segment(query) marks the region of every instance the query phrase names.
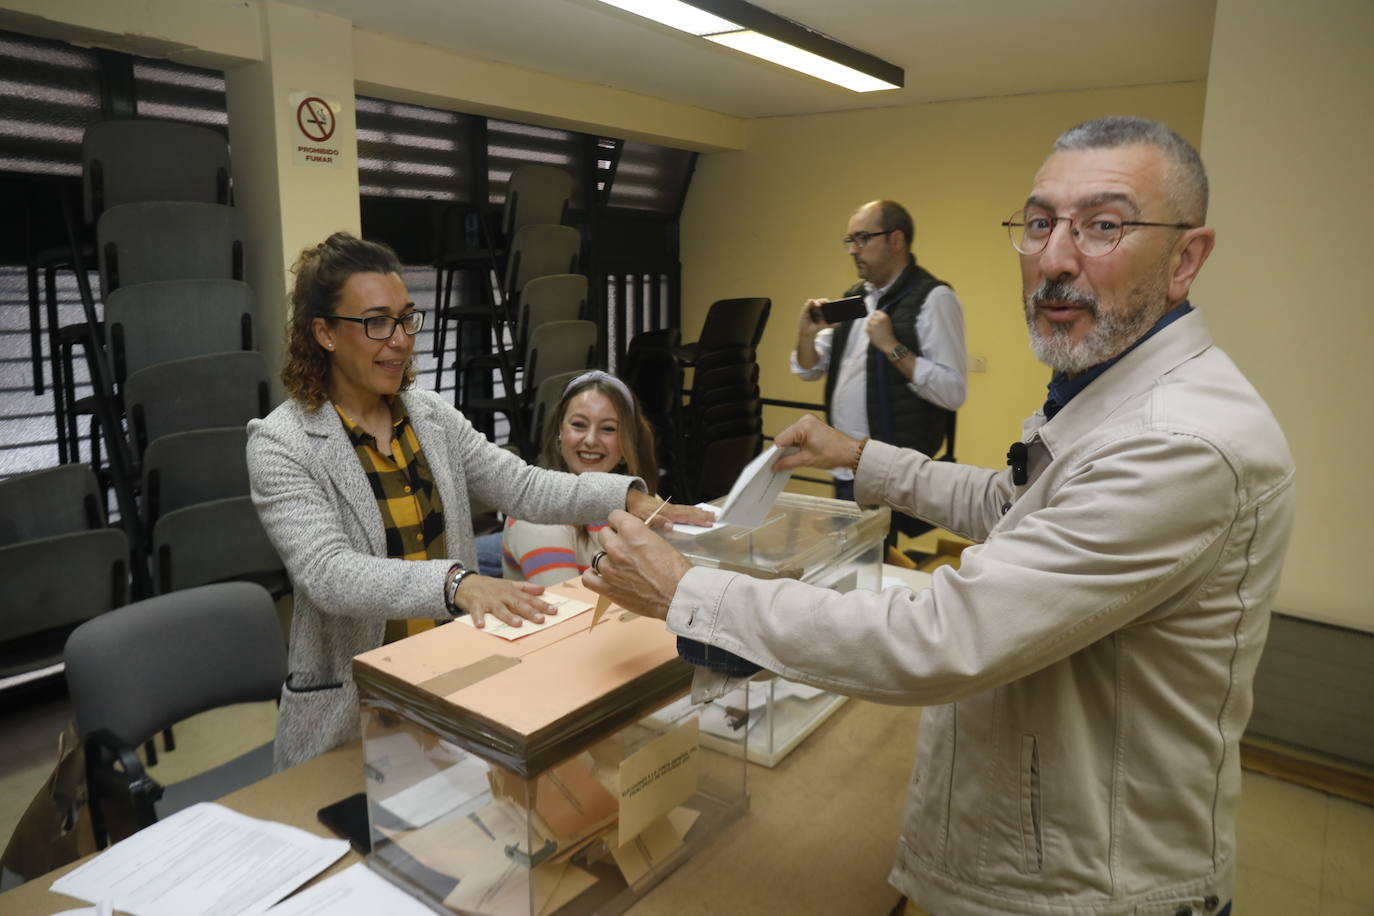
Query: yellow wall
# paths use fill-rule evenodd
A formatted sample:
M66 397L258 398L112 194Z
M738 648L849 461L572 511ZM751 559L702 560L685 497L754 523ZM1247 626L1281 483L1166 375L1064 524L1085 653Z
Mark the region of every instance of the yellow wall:
M1217 228L1218 245L1196 288L1215 335L1271 405L1288 435L1298 468L1298 515L1277 606L1291 613L1374 631L1374 592L1365 569L1374 534L1374 515L1367 504L1374 457L1374 410L1370 406L1374 341L1374 299L1367 267L1374 249L1374 182L1370 170L1374 132L1374 5L1367 0L1328 0L1315 4L1294 4L1280 0L1220 0L1216 14L1202 147L1213 185L1211 223Z
M1127 89L1025 96L754 121L747 151L701 155L682 223L684 339L694 340L712 300L737 296L766 295L775 303L759 353L763 396L816 403L822 400L822 382L803 383L787 370L801 303L809 296L835 296L854 281L853 267L839 242L852 209L868 200L886 196L904 203L915 217L917 260L956 289L965 309L968 352L986 358L987 372L970 374L968 402L959 415L958 454L960 460L990 466L1004 465L1007 445L1019 435L1021 420L1042 403L1048 372L1030 354L1020 303L1018 261L1000 224L1024 199L1034 174L1060 131L1085 119L1108 114L1134 114L1163 120L1197 143L1201 132L1204 86L1190 83ZM764 432L776 434L797 412L769 408Z

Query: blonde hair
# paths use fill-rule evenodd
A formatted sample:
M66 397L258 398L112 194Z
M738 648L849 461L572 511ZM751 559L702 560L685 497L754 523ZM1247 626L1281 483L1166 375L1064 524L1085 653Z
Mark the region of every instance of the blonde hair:
M623 462L627 474L643 479L650 493L657 491L659 475L653 430L631 392L627 401L623 382L612 377L588 374L570 384L546 422L540 459L544 467L565 472L569 469L560 449L559 432L573 398L591 389L605 395L614 406L619 423L619 438Z

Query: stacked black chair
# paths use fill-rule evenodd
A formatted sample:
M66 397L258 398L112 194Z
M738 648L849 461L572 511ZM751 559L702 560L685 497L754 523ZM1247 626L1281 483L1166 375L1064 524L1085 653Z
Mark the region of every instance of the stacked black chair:
M629 343L621 376L637 398L654 432L660 476L660 492L681 501L679 485L681 458L677 451L681 436L682 418L683 371L675 352L680 344L680 332L676 327L640 332Z

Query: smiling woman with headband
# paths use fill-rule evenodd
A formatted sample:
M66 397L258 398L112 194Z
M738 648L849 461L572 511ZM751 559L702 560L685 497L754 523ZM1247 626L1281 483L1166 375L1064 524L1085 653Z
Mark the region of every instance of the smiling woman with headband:
M412 352L425 317L408 296L396 256L388 247L337 232L322 243L305 248L297 261L282 378L290 398L266 418L249 423L248 457L253 499L266 531L285 562L295 588L289 651L289 674L282 693L275 747L277 769L293 765L358 737L359 717L351 669L352 656L381 646L386 620L409 618L445 619L468 613L479 627L489 615L515 626L524 618L537 622L553 610L539 598L543 587L478 575L470 508L474 503L543 522L583 523L603 520L616 508L647 519L663 502L630 477L607 474L567 474L533 467L482 437L460 413L433 392L415 390Z
M637 400L622 380L603 371L593 369L569 382L546 427L540 459L543 467L580 474L593 471L622 473L643 479L651 490L656 489L658 474L652 429L642 415ZM503 532L502 551L504 577L550 586L578 575L590 566L599 547L593 534L604 526L604 519L588 525L559 525L541 524L521 518L508 518Z

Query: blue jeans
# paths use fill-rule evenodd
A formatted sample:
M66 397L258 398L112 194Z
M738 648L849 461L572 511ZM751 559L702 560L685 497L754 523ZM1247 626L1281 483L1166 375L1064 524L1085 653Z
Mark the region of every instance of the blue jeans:
M738 677L749 677L763 669L760 666L725 650L679 636L677 640L677 649L680 657L694 666L703 667Z

